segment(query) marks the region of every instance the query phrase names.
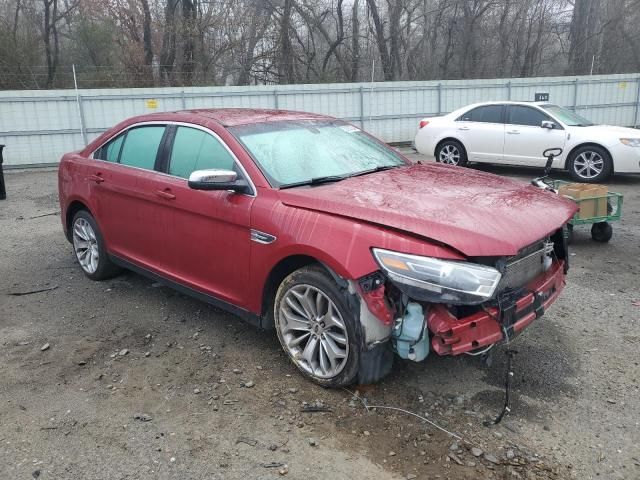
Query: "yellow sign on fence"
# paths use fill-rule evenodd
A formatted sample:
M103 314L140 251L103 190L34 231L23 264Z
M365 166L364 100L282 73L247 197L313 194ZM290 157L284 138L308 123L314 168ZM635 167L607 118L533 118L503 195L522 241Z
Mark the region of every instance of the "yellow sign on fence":
M146 108L153 109L159 108L158 107L158 100L156 99L147 99L145 102Z

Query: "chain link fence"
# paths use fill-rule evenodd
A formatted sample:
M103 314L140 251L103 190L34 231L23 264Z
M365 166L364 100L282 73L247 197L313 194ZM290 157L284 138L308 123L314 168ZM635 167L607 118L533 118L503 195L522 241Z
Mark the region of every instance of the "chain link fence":
M545 77L516 79L460 80L421 82L385 82L367 83L214 87L180 87L60 90L28 90L0 92L0 144L6 144L4 164L8 167L55 165L63 153L81 148L104 131L127 117L151 112L203 108L235 107L288 109L326 114L349 121L390 143L412 142L420 118L443 114L475 102L503 100L534 100L535 93L548 93L551 102L574 109L594 122L625 126L637 126L640 122L640 74L573 77Z

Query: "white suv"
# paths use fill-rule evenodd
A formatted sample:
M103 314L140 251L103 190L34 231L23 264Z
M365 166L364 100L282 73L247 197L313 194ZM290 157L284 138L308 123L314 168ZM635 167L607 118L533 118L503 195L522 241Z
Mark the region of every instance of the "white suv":
M600 182L607 179L614 171L620 173L640 173L640 130L614 126L596 125L570 110L544 102L490 102L470 105L443 116L423 119L415 138L416 149L422 154L435 155L436 161L462 166L470 161L479 162L543 167L546 161L542 154L545 149L558 147L563 149L563 154L554 160L553 168L567 169L574 180L582 182Z

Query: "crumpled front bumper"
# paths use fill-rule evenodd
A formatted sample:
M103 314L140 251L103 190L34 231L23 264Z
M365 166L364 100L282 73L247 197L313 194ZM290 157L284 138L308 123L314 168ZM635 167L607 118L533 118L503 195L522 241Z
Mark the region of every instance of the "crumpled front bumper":
M530 283L526 288L527 293L515 300L510 309L501 311L495 307L491 307L460 319L456 317L443 305L439 304L432 305L427 314L427 326L433 334L432 343L433 350L440 355L457 355L484 347L513 337L519 333L537 318L553 303L564 288L565 280L564 261L555 261L547 272Z

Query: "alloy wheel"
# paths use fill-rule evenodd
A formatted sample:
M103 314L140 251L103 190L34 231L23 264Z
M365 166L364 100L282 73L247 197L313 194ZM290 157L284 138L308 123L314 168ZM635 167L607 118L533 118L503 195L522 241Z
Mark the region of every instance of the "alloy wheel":
M605 166L604 160L601 155L593 151L585 151L576 157L573 163L573 169L578 176L584 179L593 179L597 177L602 173Z
M278 326L284 348L301 369L315 377L326 379L335 377L343 370L347 362L349 351L348 334L343 317L332 300L318 288L305 284L299 284L290 288L283 296L278 307Z
M458 165L460 161L460 150L454 145L448 144L443 146L440 150L439 155L439 162L454 165Z
M73 228L73 245L76 256L81 266L87 273L91 274L95 273L98 267L99 255L99 249L95 232L90 223L84 218L77 218L74 223Z

